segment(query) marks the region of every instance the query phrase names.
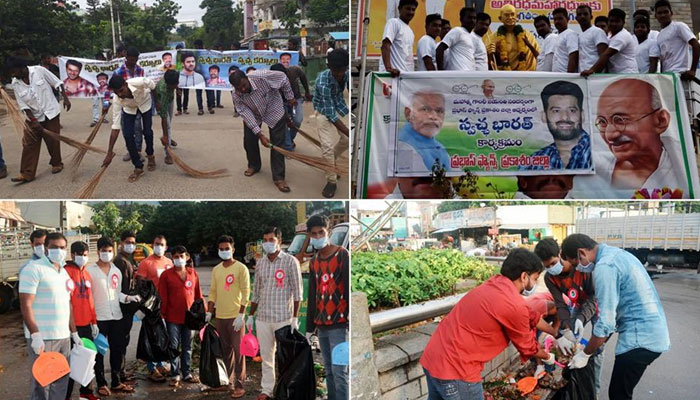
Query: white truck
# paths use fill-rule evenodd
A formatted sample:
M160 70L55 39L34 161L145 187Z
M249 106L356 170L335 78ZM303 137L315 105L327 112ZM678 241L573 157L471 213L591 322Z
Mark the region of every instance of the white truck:
M685 267L700 268L700 213L675 213L665 210L661 212L627 212L621 213L603 212L595 217L585 217L577 219L575 227L576 232L586 234L598 242L625 249L636 256L646 266L660 270L664 267Z
M32 255L32 248L29 242L29 237L32 231L31 229L13 229L0 231L0 314L7 312L13 306L18 307L18 301L17 290L19 281L18 276L19 267L26 262Z

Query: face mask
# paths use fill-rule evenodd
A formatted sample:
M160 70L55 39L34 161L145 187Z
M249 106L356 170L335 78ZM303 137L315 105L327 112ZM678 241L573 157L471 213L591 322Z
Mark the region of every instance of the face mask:
M547 273L554 276L560 275L563 269L563 266L559 260L555 265L547 269Z
M131 254L135 251L136 247L135 244L124 244L123 247L123 249L126 253Z
M154 245L154 254L158 256L162 256L164 254L165 250L165 246L160 245L156 245L155 247Z
M323 248L324 247L328 244L328 241L326 236L324 236L320 238L312 238L311 237L310 242L313 247L318 250Z
M272 242L263 242L262 247L263 245L263 249L266 254L271 254L275 252L276 252L277 248L276 243Z
M182 258L174 258L173 261L174 266L180 268L184 267L186 264L186 259Z
M33 254L38 257L43 257L45 253L44 246L42 245L38 245L33 247Z
M75 256L74 258L74 262L78 267L82 267L87 263L88 259L88 257L86 256Z
M230 260L232 257L233 251L231 250L224 250L226 251L219 250L218 253L219 257L223 260Z
M530 289L524 289L522 293L523 296L529 296L535 293L537 285L537 282L535 282ZM528 280L529 282L529 277Z
M65 249L61 249L55 248L57 249L48 249L48 257L51 262L61 264L63 263L66 257L66 251Z
M579 265L577 265L576 270L581 272L588 273L592 272L595 266L595 263L590 263L585 264L581 261L583 257L579 256Z
M112 260L113 254L112 252L99 252L99 257L100 261L105 262L109 262Z

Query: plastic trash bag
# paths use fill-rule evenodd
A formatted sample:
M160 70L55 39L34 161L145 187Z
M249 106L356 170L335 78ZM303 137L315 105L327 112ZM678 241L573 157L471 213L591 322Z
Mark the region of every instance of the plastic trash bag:
M223 358L220 342L219 335L213 325L207 324L204 329L202 343L201 343L200 366L199 374L201 383L213 388L229 385L228 373Z
M138 310L144 313L147 317L156 315L160 317L161 300L156 287L151 280L139 279L136 286L136 294L140 295L141 301L139 304Z
M203 299L196 299L190 308L190 309L185 311L185 326L191 330L198 331L202 329L206 323L205 321L206 317L206 313Z
M595 383L595 378L594 367L595 369L594 357L590 357L586 367L578 369L573 369L566 368L562 373L564 379L568 380L568 384L562 388L554 395L553 400L588 400L596 398Z
M278 374L274 389L274 400L314 400L316 396L316 381L311 347L304 335L295 330L291 330L291 326L285 326L275 331L277 348L275 356L276 367Z
M148 316L142 321L142 325L139 334L137 349L137 358L144 361L153 362L169 361L173 358L179 355L179 350L170 348L169 343L169 337L165 323L159 316Z

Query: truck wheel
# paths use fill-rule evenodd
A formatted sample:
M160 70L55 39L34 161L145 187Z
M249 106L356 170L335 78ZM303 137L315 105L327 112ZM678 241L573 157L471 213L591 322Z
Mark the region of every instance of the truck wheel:
M12 304L13 297L13 292L11 288L3 285L4 286L0 286L0 314L4 314L11 308Z

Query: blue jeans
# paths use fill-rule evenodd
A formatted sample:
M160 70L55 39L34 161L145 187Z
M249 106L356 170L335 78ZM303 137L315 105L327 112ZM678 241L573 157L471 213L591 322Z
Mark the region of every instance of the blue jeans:
M100 97L94 97L93 100L92 114L93 118L92 122L96 122L98 121L101 114L102 108L102 98Z
M143 138L143 130L142 121L137 118L135 124L133 128L133 133L130 135L133 137L137 152L141 152L142 148ZM122 133L125 134L125 122L123 117L126 113L122 112L121 127Z
M457 380L443 380L432 377L424 367L424 370L428 387L428 400L483 400L483 388L481 382L470 383L465 381Z
M318 326L318 336L325 368L328 393L328 400L348 400L348 366L332 364L332 351L335 346L348 340L347 330L347 326L335 327L330 327Z
M170 348L177 350L181 346L180 356L171 359L171 376L185 378L190 374L192 350L192 331L183 325L167 322L166 323L169 336Z
M303 120L303 98L298 98L296 106L292 107L285 103L285 109L292 119L294 124L298 129L301 125ZM291 151L295 148L294 140L297 134L297 131L286 127L285 140L283 146L286 149Z
M136 127L141 125L141 121L143 130L142 134L146 143L146 154L150 156L154 154L153 143L152 118L151 110L149 110L143 115L139 110L135 116L122 111L122 122L123 134L126 144L127 149L131 157L131 161L135 168L143 168L143 163L139 157L140 137L136 140Z

